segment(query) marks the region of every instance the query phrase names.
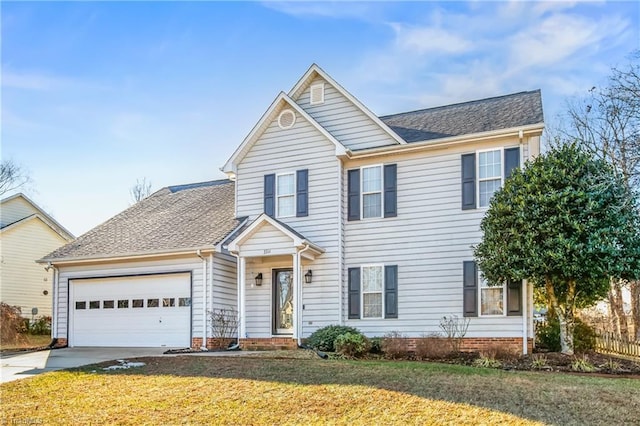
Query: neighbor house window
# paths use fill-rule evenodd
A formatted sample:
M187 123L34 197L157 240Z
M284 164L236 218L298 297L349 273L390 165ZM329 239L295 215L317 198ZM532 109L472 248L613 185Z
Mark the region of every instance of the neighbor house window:
M362 318L383 318L383 266L362 266Z
M479 207L487 207L493 194L502 186L502 150L498 149L499 150L485 151L478 152L478 183Z
M505 314L505 299L506 293L504 284L499 286L490 286L480 273L480 284L479 288L480 294L480 316L501 316Z
M367 167L362 168L362 206L363 204L362 215L363 218L375 218L382 217L382 165L377 166Z
M276 187L277 201L277 217L288 217L296 215L295 193L296 189L295 180L295 173L289 173L277 175L277 183Z

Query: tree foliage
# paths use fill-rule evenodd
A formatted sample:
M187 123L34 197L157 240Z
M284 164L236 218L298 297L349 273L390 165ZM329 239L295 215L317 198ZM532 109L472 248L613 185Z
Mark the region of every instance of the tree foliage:
M576 308L590 306L607 295L610 278L631 279L640 277L640 219L635 208L635 197L620 175L604 160L595 158L574 144L566 144L551 150L525 165L525 169L515 171L501 190L495 193L481 225L483 240L475 249L475 255L484 276L491 284L499 284L511 280L529 279L536 286L543 289L560 323L563 340L563 352L572 353L573 320Z

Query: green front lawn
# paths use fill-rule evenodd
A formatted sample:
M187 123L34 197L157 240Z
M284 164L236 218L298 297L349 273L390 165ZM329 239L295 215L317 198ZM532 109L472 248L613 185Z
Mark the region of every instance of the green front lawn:
M77 424L127 423L132 424L367 424L534 424L538 422L558 424L632 424L640 419L640 380L632 379L587 377L563 374L514 372L430 363L374 361L346 361L307 359L232 358L181 356L143 359L148 365L140 368L106 372L95 366L72 371L55 372L1 385L2 407L1 424L15 424L19 422Z

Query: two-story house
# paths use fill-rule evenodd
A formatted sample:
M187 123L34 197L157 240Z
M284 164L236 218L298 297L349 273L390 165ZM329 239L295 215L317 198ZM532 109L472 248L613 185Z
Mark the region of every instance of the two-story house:
M184 328L182 340L196 347L211 338L204 314L218 302L212 295L224 287L225 294L232 295L240 315L239 342L245 348L293 347L318 328L332 324L351 325L373 337L396 331L406 336L409 347L415 339L437 332L443 315L471 318L463 348L472 349L488 344L501 344L527 352L532 336L532 287L527 283L510 283L495 287L486 286L475 264L472 246L481 240L480 223L492 195L515 168L539 153L543 117L539 90L381 117L377 116L314 64L288 93L280 93L222 169L233 183L224 183L234 192L227 233L206 246L183 248L183 255L196 263L189 267L192 299L190 328ZM105 277L109 268L123 269L121 253L101 253L100 270L95 270L97 258L89 259L64 250L46 258L60 269L61 307L70 304L63 294L70 281L83 288L76 274ZM127 274L143 274L153 256L154 274L147 275L152 282L167 262L149 251L130 252L129 256L146 256L146 263L137 263ZM65 339L75 332L66 319L79 313L71 306L60 314L66 324L57 328L58 337ZM216 261L226 264L230 272L221 280L215 270L207 271ZM149 309L158 315L162 310L144 300L139 310ZM197 275L197 255L204 257L203 272ZM91 302L89 294L70 302ZM104 310L96 297L94 313ZM181 233L197 232L183 227Z

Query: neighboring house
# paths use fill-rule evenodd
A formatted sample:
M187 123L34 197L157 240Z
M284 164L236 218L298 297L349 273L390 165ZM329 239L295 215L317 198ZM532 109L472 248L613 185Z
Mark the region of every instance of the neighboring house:
M243 222L234 216L234 183L226 180L186 185L170 186L160 190L42 259L55 267L56 294L55 298L54 335L59 344L74 346L185 347L202 345L203 324L207 323L208 311L217 308L236 307L236 284L235 259L221 250L220 242Z
M377 117L316 65L312 66L288 93L280 93L222 169L235 184L235 194L229 194L228 222L212 223L216 215L205 202L199 207L211 234L208 247L193 244L183 257L197 263L191 264L193 309L190 326L181 328L196 347L209 339L209 331L203 325L204 311L217 303L221 288L238 299L224 301L239 308L239 341L244 348L293 347L318 328L332 324L352 325L372 337L395 331L403 334L409 347L420 337L437 332L443 315L471 318L463 348L471 349L497 344L526 352L532 343L532 286L525 282L487 288L474 262L472 246L481 240L480 223L493 192L501 186L512 170L539 153L543 119L540 91L532 91L382 117ZM103 326L92 327L95 340L77 338L91 333L78 329L74 317L105 315L104 300L116 303L119 290L105 276L145 274L167 269L167 260L138 261L139 256L154 256L143 250L129 250L126 266L122 264L126 245L103 249L101 261L63 249L46 258L59 268L59 320L55 335L73 345L103 343L99 336ZM199 248L210 257L204 268L217 259L224 260L229 272L223 279L215 271L202 280L194 250ZM200 227L183 225L177 229L167 226L154 242L168 248L176 232L187 238ZM130 231L135 238L144 240L149 231L144 224ZM103 278L94 292L78 278ZM77 240L102 241L106 236L93 231ZM136 333L142 322L130 321L127 333ZM124 227L136 219L118 216L114 219ZM175 209L162 217L174 221L181 211ZM185 270L178 261L174 269Z
M20 307L23 317L31 319L41 316L52 316L52 284L53 272L36 263L38 259L60 246L72 240L74 236L24 194L19 193L0 200L0 300L10 305Z

